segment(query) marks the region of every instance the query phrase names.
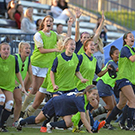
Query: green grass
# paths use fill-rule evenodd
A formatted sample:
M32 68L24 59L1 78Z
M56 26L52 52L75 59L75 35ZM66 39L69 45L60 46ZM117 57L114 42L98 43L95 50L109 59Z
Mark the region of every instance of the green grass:
M19 132L15 130L17 129L13 128L8 128L9 132L7 133L0 133L2 135L2 134L5 135L38 135L49 134L51 133L40 133L39 128L31 128L28 126L26 127L24 127L23 130ZM115 130L111 130L103 129L104 128L100 129L100 130L98 134L99 135L135 135L135 131L128 131L122 130L119 128L117 123L113 123L113 126L117 128ZM72 133L72 131L70 130L66 130L62 131L58 130L53 130L53 133L51 134L55 135L61 135L59 134L64 135L81 135L85 134L86 135L90 133Z

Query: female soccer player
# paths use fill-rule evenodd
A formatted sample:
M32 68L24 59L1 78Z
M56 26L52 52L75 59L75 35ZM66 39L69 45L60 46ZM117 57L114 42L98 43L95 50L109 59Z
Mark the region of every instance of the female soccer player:
M13 105L13 93L15 86L15 75L16 75L22 87L22 91L26 93L22 79L19 71L18 62L14 55L10 55L10 47L8 43L3 43L1 44L0 45L0 76L0 108L0 132L8 132L3 125L7 120L11 113L11 112Z
M118 66L119 71L118 71L116 83L120 91L119 98L119 102L114 108L109 116L106 120L106 125L110 124L111 120L119 113L120 113L123 107L127 104L129 108L128 111L127 123L126 130L135 130L132 128L133 124L133 118L135 111L135 96L134 91L132 85L135 85L135 71L134 73L135 65L135 49L133 48L134 42L134 35L130 32L128 32L124 34L123 39L123 46L120 52L120 54Z

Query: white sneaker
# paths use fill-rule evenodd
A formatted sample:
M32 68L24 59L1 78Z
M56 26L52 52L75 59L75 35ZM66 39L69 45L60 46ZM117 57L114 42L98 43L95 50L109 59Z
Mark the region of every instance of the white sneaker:
M50 123L48 123L46 124L47 130L48 133L52 133L52 125L51 127Z
M18 122L16 127L18 131L21 131L22 129L22 125L20 123L23 119L24 118L19 118Z

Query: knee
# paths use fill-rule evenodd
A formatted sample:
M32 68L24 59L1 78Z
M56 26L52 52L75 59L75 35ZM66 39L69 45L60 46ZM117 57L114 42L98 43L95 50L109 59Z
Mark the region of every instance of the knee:
M6 102L5 105L5 109L10 110L12 110L13 104L13 100L10 100Z
M67 128L72 126L73 125L71 120L67 120L65 121L66 125Z
M41 120L40 119L36 117L35 120L35 124L37 124L41 122Z
M16 100L15 98L15 103L16 105L20 105L21 107L22 103L22 98L17 98Z
M3 105L4 105L6 98L4 94L0 94L0 104Z
M117 106L118 109L122 110L126 104L127 103L118 103Z

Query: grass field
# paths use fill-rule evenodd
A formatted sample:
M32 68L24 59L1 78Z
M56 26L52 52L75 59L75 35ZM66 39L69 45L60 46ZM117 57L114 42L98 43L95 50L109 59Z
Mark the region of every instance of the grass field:
M24 127L22 131L18 132L15 128L8 128L8 131L10 132L6 133L0 133L0 134L7 135L36 135L51 134L49 133L40 133L39 128L34 128L27 126L28 127ZM122 130L119 128L117 123L112 123L115 128L116 126L116 129L115 130L111 130L103 129L104 128L100 129L100 130L98 134L99 135L135 135L135 131L128 131ZM85 132L87 133L72 133L72 131L70 130L62 130L64 131L58 130L53 130L52 134L55 135L61 135L59 134L64 135L81 135L85 134L86 135L90 133Z

